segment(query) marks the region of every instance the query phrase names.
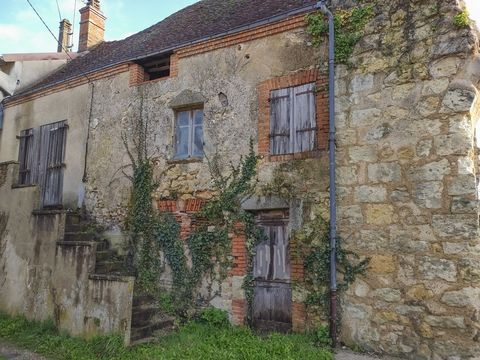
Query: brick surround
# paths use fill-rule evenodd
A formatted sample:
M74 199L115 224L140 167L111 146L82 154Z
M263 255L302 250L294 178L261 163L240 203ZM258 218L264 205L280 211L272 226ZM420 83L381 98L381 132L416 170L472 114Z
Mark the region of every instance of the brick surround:
M259 155L267 157L271 161L283 161L295 159L303 159L317 156L319 151L327 149L328 143L328 133L329 129L328 118L328 77L320 75L317 69L300 71L290 75L273 78L261 83L258 87L259 119L258 126L258 151ZM317 139L317 149L314 151L281 155L269 155L270 143L270 104L269 100L271 91L278 89L292 87L306 84L316 82L317 93L316 100Z

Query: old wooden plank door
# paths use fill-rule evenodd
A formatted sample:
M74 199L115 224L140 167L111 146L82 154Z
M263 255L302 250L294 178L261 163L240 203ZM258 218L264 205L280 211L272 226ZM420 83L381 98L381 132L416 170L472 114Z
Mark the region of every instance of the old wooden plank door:
M64 161L65 157L66 139L66 135L67 125L65 121L63 121L41 126L40 130L39 159L39 183L41 191L41 198L40 200L42 208L60 208L62 204L64 169L65 165Z
M290 279L289 243L287 227L288 217L271 214L266 216L261 216L257 223L263 228L265 235L265 240L256 247L256 252L253 267L253 274L255 282L254 295L252 310L252 324L255 329L262 331L270 331L287 332L291 330L292 326L292 293Z

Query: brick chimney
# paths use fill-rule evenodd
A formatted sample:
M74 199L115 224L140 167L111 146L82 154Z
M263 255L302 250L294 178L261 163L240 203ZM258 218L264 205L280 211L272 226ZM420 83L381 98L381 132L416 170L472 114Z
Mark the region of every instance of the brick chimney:
M60 23L59 30L58 45L57 52L62 53L60 52L67 51L71 51L70 41L71 39L71 32L72 26L70 22L66 19L63 19Z
M86 6L80 10L81 17L80 26L80 31L78 52L82 52L88 50L92 47L104 41L105 22L106 18L101 11L100 6L100 0L88 0Z

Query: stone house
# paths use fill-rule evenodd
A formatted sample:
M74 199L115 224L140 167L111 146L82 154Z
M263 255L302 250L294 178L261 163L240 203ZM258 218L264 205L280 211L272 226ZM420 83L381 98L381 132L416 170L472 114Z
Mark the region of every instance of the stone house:
M91 1L81 10L80 55L57 72L4 100L4 123L0 139L0 309L37 319L54 318L58 325L76 335L124 331L127 343L139 324L132 324L133 278L115 275L104 262L105 244L80 230L84 220L75 210L85 208L91 221L104 225L107 245L121 252L126 237L122 230L132 183L127 179L130 161L124 140L131 134L132 121L141 117L150 121L149 148L159 184L153 195L157 209L173 213L181 226L184 240L191 234L194 215L213 195L208 160L215 155L224 166L248 153L250 138L260 159L258 167L258 190L274 182L290 183L290 197L260 191L243 206L257 216L259 222L277 236L265 253L278 250L280 255L258 260L260 265L280 262L285 270L256 280L279 289L282 305L280 318L258 318L259 323L300 331L318 326L321 318L307 303L301 284L305 274L303 259L295 256L294 231L315 217L328 217L328 80L326 42L316 46L307 29L306 15L315 11L316 0L245 0L235 1L203 0L122 41L102 42L105 19L98 1ZM478 236L477 151L476 134L480 70L477 33L473 26L454 21L465 5L457 0L421 1L372 2L373 12L346 65L336 65L336 173L339 234L348 249L371 258L369 270L344 295L341 341L370 350L419 359L474 358L480 354L480 247ZM240 233L232 236L233 266L219 296L210 300L212 305L227 310L233 323L244 324L248 304L242 286L247 270L245 237ZM355 2L338 0L330 4L336 12L351 10ZM275 313L279 305L269 298L267 309Z

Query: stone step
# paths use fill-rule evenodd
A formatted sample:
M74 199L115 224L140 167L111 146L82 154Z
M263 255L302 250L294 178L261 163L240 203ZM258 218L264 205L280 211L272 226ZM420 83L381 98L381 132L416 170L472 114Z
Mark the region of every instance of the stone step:
M95 268L95 274L121 274L126 272L124 261L120 260L116 260L114 261L109 261L97 262Z
M87 224L90 223L88 218L85 214L75 213L68 213L66 216L66 226L73 225L83 224Z
M95 241L95 234L91 233L73 232L65 232L64 236L64 240L65 242L74 241L80 241L78 242L84 241L82 242L89 241Z
M101 263L102 262L110 260L108 259L113 259L117 256L117 252L114 250L113 249L99 250L97 245L96 259L97 263Z
M80 232L82 233L89 232L89 229L90 231L92 227L91 223L87 222L80 222L82 223L74 224L66 224L65 227L65 232L69 232L73 233Z
M132 311L132 327L143 327L149 325L152 321L157 313L158 313L158 309L153 307L151 308L133 308Z
M136 341L147 338L151 337L155 331L173 327L174 323L174 318L168 317L169 318L164 318L146 326L140 327L133 327L132 325L131 332L131 340Z
M133 308L137 308L147 306L154 306L155 302L156 302L154 297L150 295L135 295L135 293L134 292L133 303Z
M100 240L97 240L97 252L101 252L110 249L110 244L108 240L104 239Z
M130 342L130 346L132 347L141 345L145 344L148 344L154 342L156 338L154 337L146 337L148 338L144 338L134 341L131 340Z

